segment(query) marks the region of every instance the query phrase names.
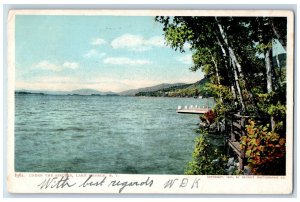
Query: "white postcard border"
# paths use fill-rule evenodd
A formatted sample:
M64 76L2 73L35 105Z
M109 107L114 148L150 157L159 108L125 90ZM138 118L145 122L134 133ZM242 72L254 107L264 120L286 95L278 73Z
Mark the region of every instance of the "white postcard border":
M136 193L159 194L288 194L292 192L293 186L293 83L293 78L294 62L293 58L294 50L294 17L292 11L276 10L269 11L265 10L208 10L204 11L194 10L44 10L11 10L8 19L8 93L8 142L7 146L8 152L8 168L7 187L10 193ZM182 15L187 16L191 15L210 16L287 16L288 20L287 61L287 101L287 133L286 148L287 146L286 176L220 176L216 175L206 176L168 175L137 175L113 174L51 173L24 173L14 172L14 117L15 61L15 25L14 23L15 15L42 15L126 15L131 16ZM53 187L42 187L43 182L48 179L61 180L61 186ZM88 179L98 186L87 185L83 183Z

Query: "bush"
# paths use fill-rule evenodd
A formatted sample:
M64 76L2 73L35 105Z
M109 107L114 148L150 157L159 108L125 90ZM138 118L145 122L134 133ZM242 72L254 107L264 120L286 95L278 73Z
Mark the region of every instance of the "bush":
M221 154L217 149L213 149L209 142L205 136L206 135L201 135L195 139L195 148L193 154L193 160L189 163L185 172L186 175L219 175L226 174L225 169L226 164L227 162L227 158L226 156Z
M246 126L246 130L247 134L241 137L241 149L245 149L245 157L247 158L248 166L250 167L253 174L264 175L285 175L285 159L286 149L285 144L286 140L274 131L269 131L269 125L263 126L256 126L255 121L249 119L249 123Z

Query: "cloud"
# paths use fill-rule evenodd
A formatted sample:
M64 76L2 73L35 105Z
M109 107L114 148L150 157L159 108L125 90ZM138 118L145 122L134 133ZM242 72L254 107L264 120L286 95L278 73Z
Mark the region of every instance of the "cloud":
M150 49L153 47L164 47L165 45L165 41L163 37L161 36L155 36L148 39L143 38L142 36L129 34L125 34L121 36L116 38L111 42L111 46L115 49L127 49L133 51L145 51Z
M176 60L184 64L192 64L193 60L192 62L192 55L190 54L182 56L176 58Z
M158 80L145 77L141 78L137 78L133 75L131 75L126 78L122 78L116 77L117 78L109 77L98 76L95 78L90 78L87 82L86 80L82 83L80 84L83 85L79 88L89 88L96 89L102 91L106 91L121 92L126 90L140 88L152 86L157 85L161 83L162 82Z
M162 47L166 46L165 41L165 39L161 36L156 36L152 37L145 42L147 45L152 46Z
M79 66L79 64L75 62L64 62L62 66L68 68L73 69L77 69Z
M135 35L127 34L125 34L121 36L116 38L111 42L111 46L115 49L126 48L135 48L139 46L143 45L144 40L143 37Z
M36 82L43 83L56 83L60 84L61 83L65 83L74 84L79 82L81 80L77 77L71 76L41 76L37 78Z
M89 58L95 57L96 58L100 58L105 56L107 54L105 53L101 53L94 49L89 50L86 54L85 52L84 57Z
M77 86L78 88L81 81L82 80L78 77L70 76L40 76L36 78L28 80L20 80L16 81L16 89L38 90L63 90L61 91L67 90L71 90L76 89Z
M106 58L103 62L106 64L123 65L131 65L129 66L142 65L149 64L152 62L148 60L138 60L138 59L136 60L125 57L110 57Z
M61 71L61 70L60 66L57 65L49 62L45 60L40 62L34 66L35 68L44 70L57 71Z
M91 44L92 45L97 45L95 46L99 45L98 46L106 43L106 41L104 39L100 38L94 38L96 39L92 39Z
M64 69L76 69L80 67L79 63L73 62L71 62L67 61L61 64L56 64L45 60L40 62L35 65L34 65L33 69L46 70L57 72L62 71Z
M126 78L121 79L118 77L107 77L95 75L94 77L84 78L80 76L41 76L36 79L24 80L16 80L16 89L39 90L69 91L72 90L85 88L98 90L101 91L107 91L120 92L125 90L132 89L154 86L162 83L175 83L179 82L186 83L193 83L204 77L197 76L178 78L172 79L162 80L155 78L147 78L147 76L141 78L137 78L132 75Z
M93 89L101 91L108 91L119 92L130 89L145 87L147 87L159 84L159 81L152 80L148 79L117 79L102 77L95 79L92 78L88 81L79 78L73 77L50 77L44 76L46 77L41 77L37 80L33 81L32 80L28 81L16 81L16 89L21 90L21 89L32 90L43 90L64 91L68 91L85 88L89 89Z

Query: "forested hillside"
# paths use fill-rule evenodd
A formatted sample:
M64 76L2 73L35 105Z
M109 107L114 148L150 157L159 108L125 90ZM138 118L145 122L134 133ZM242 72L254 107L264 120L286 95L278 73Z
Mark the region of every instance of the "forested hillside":
M145 96L164 97L196 97L200 96L204 97L208 97L211 95L206 89L207 86L209 82L209 79L205 78L203 79L198 81L198 82L191 84L178 85L166 88L164 88L154 91L144 92L140 92L134 95L139 96Z

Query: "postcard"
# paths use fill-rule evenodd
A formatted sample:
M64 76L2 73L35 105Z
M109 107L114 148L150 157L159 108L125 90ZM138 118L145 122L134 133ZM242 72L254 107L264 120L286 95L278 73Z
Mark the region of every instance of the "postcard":
M91 193L140 194L290 194L293 190L293 122L294 13L287 10L10 10L8 18L8 118L7 151L8 165L7 188L10 193Z

